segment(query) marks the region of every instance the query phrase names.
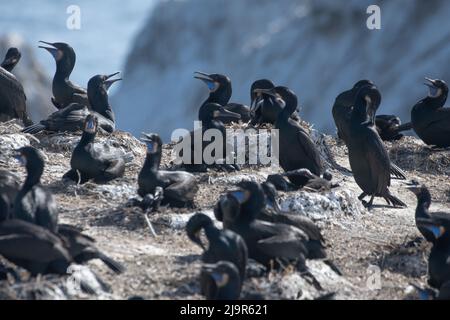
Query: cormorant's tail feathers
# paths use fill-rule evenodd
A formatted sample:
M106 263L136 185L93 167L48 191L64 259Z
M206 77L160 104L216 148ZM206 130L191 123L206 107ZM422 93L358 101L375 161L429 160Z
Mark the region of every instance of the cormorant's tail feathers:
M405 208L408 206L405 203L396 197L389 193L389 194L384 197L384 198L388 203L393 205L395 207L401 207Z
M406 174L403 170L393 163L391 163L390 172L392 177L398 179L402 180L406 180L407 179Z
M40 123L38 123L27 127L22 130L23 133L34 134L38 133L46 129L46 126Z
M100 252L98 258L104 263L113 271L117 274L121 274L121 273L125 272L126 268L121 264L113 259L107 256Z

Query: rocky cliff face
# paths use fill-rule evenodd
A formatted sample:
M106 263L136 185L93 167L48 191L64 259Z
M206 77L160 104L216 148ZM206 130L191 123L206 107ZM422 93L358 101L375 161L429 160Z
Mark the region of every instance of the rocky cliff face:
M278 83L291 87L299 96L302 117L315 124L316 128L330 132L334 130L330 109L337 94L350 87L360 78L370 78L380 87L384 98L379 112L399 114L405 121L409 119L409 110L419 98L427 94L422 84L424 76L437 77L449 80L450 76L447 66L450 55L450 23L447 15L450 10L450 2L441 0L418 1L379 1L283 0L279 1L261 0L190 0L186 1L163 1L153 11L146 25L137 36L127 61L123 85L113 99L120 127L136 134L143 130L159 131L167 139L174 128L182 127L191 128L201 102L207 95L206 88L191 77L195 70L228 74L233 82L233 101L249 103L249 87L256 78L267 77ZM381 30L367 30L367 7L375 2L381 9Z
M16 47L22 52L22 57L19 63L13 71L13 73L23 85L27 98L27 109L31 119L35 122L39 121L56 110L53 106L50 100L52 96L51 87L51 80L46 74L39 63L36 61L34 49L19 36L15 35L7 35L0 38L0 58L2 61L9 47Z

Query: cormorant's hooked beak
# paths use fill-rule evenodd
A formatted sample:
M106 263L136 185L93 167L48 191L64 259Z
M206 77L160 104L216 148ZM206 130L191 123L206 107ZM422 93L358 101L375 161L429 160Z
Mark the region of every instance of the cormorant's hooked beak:
M250 110L253 112L256 112L260 108L264 101L264 100L261 95L262 94L257 94L256 97L253 98L251 102Z
M151 134L143 133L142 132L143 136L141 137L141 141L142 141L146 144L147 148L147 153L154 154L158 152L159 150L159 145L152 136Z
M436 83L436 80L431 79L426 77L425 80L427 81L429 81L424 83L429 89L429 96L434 98L440 96L442 91L441 88L438 87Z
M233 120L237 120L237 121L241 119L241 115L237 113L232 112L224 108L220 108L219 110L214 111L213 116L215 118L219 118L219 117L227 119L232 121Z
M51 47L42 46L38 46L38 47L46 50L53 56L56 61L59 61L62 57L63 56L63 52L59 49L54 46L54 44L47 42L43 41L38 41Z
M106 76L104 83L106 90L110 90L108 89L116 82L124 80L122 78L112 79L111 78L121 73L119 72L117 72L110 75Z
M210 75L203 72L195 72L194 78L198 79L204 82L208 87L211 92L217 91L216 90L219 88L220 84L213 79L212 79Z

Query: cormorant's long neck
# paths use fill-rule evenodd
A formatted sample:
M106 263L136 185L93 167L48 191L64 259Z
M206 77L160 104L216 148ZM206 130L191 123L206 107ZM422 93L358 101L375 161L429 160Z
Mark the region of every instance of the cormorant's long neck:
M1 66L2 68L11 73L14 68L16 64L10 64L2 63Z
M225 85L227 86L222 86L214 92L211 92L209 96L205 102L203 103L204 105L208 103L216 103L220 105L225 106L229 103L230 99L231 99L232 93L231 85Z
M153 171L158 171L160 166L161 158L161 150L160 150L155 153L147 153L147 155L144 164L143 168Z
M284 107L280 113L278 117L279 121L287 122L296 109L297 107L297 103L293 101L286 101L286 103ZM274 102L277 103L279 102Z
M93 110L100 114L106 118L114 122L115 122L115 117L111 107L109 103L108 95L106 93L104 94L99 94L95 95L92 97L88 95L89 102Z
M369 115L367 111L367 107L366 102L365 100L361 99L361 101L357 101L353 109L351 117L352 123L356 124L360 124L364 122L369 121L371 120Z
M68 80L74 68L74 63L68 58L63 58L63 60L59 61L56 66L56 71L54 76L54 80L63 81Z
M422 105L428 109L434 110L443 107L447 99L447 94L445 93L443 93L437 97L432 97L428 96L419 103L419 105Z
M20 193L23 194L27 193L30 190L36 185L40 183L40 179L42 175L43 171L43 167L30 165L31 166L27 166L27 177L21 190Z
M205 226L204 225L205 234L210 243L216 239L220 236L220 230L215 227L213 223L212 223Z
M96 134L97 133L91 133L84 131L80 140L79 145L84 146L90 143L94 142Z

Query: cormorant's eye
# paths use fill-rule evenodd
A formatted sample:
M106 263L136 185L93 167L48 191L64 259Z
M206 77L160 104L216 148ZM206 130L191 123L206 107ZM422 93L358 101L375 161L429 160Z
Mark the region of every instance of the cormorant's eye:
M21 154L18 154L14 156L16 159L20 164L25 166L26 164L26 157Z
M153 152L154 150L154 142L147 142L147 148L149 152Z
M210 91L214 91L216 88L216 83L214 82L209 82L208 80L207 84Z

